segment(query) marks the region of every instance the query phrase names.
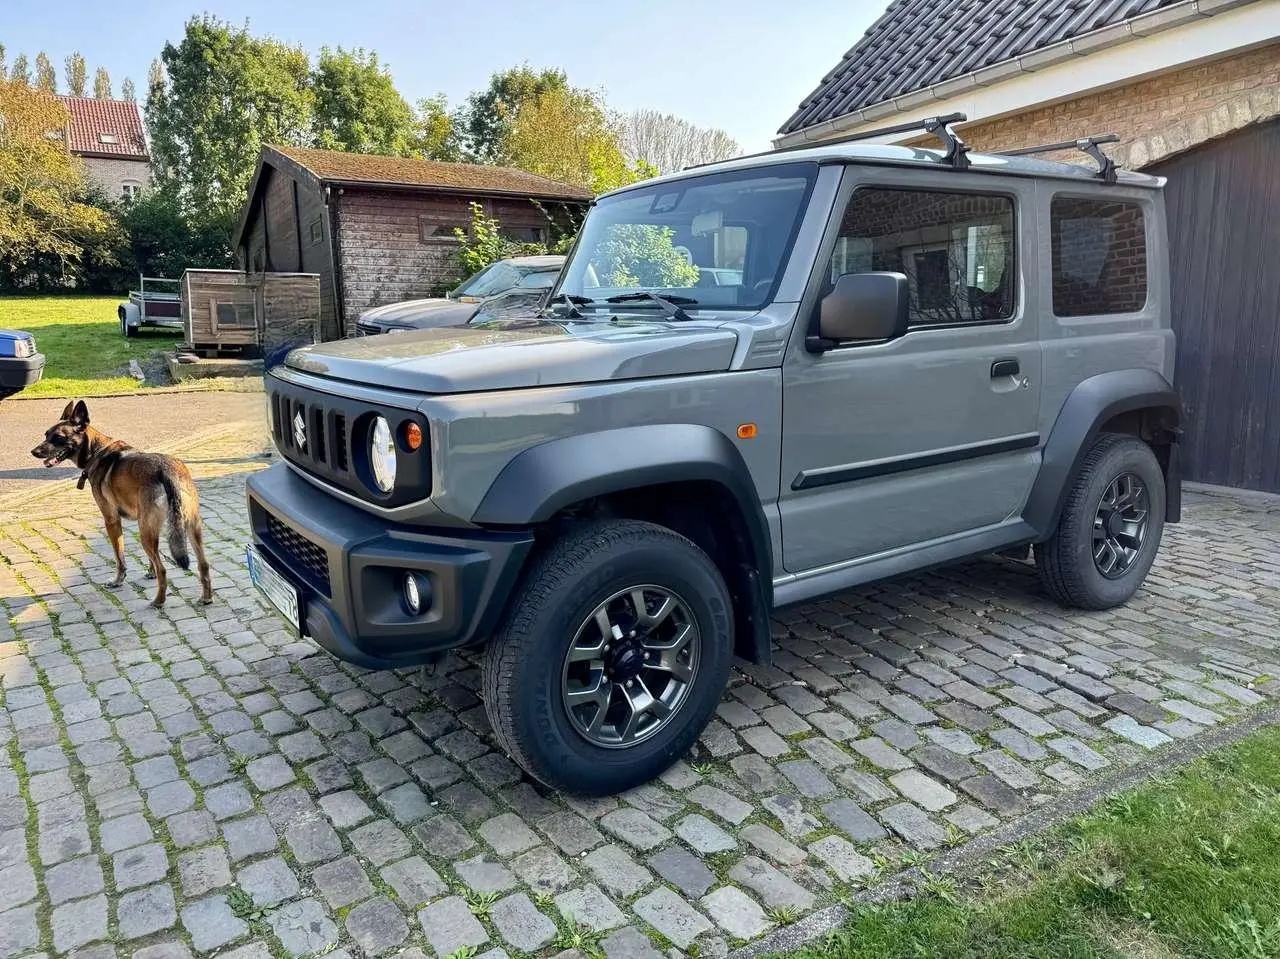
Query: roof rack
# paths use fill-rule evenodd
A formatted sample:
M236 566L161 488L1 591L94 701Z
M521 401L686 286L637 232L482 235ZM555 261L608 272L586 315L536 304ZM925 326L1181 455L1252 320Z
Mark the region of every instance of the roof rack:
M966 170L970 165L968 157L969 147L952 128L953 124L966 121L967 115L959 112L941 116L924 118L902 124L865 131L825 140L801 143L736 158L740 159L771 155L812 148L871 139L878 137L917 131L924 131L934 135L948 148L941 161L958 170ZM708 165L704 163L687 166L686 170Z
M997 155L1012 156L1024 156L1075 149L1087 153L1097 161L1099 167L1096 176L1108 183L1115 183L1117 179L1117 168L1113 160L1104 154L1100 148L1101 144L1116 143L1120 141L1119 135L1111 133L1048 144L1010 150L998 151Z

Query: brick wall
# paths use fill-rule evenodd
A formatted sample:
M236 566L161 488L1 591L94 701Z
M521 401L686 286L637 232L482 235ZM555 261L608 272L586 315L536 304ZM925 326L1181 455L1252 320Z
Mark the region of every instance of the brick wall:
M1216 137L1280 114L1280 42L1244 53L1006 117L963 126L962 136L977 150L994 151L1073 139L1086 135L1116 132L1123 142L1105 150L1124 168L1138 169ZM1075 162L1093 162L1074 151L1049 158ZM934 145L930 137L914 139L915 144Z
M87 176L102 187L113 198L121 198L123 191L123 187L126 182L136 184L144 189L150 184L151 176L149 162L142 160L90 157L85 157L81 159L85 165Z
M338 238L343 289L343 314L350 326L361 312L375 306L433 295L442 285L458 278L458 241L450 236L452 225L464 226L470 222L470 198L441 194L421 195L393 192L354 192L349 190L340 198ZM481 201L504 227L548 225L545 216L526 199L490 199ZM443 235L431 236L438 227Z

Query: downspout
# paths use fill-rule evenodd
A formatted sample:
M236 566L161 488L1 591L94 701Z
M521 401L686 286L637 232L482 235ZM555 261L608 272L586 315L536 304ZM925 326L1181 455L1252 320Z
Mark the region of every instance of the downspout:
M338 209L339 204L337 200L341 195L341 190L337 195L333 195L331 186L324 185L324 203L327 213L326 220L329 232L329 259L334 292L334 317L337 329L338 338L346 337L346 328L344 314L344 297L342 277L338 265L341 259L339 253L340 243Z

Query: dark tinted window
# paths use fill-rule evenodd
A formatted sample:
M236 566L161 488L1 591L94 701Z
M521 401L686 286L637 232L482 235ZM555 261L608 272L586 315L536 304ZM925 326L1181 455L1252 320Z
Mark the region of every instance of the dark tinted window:
M1063 317L1136 312L1144 307L1147 295L1147 268L1143 211L1138 203L1057 196L1051 202L1053 313Z
M841 233L830 266L830 282L845 273L898 272L907 275L910 292L910 318L912 327L998 321L1013 317L1016 298L1014 215L1013 200L1003 196L871 188L855 190L843 219Z

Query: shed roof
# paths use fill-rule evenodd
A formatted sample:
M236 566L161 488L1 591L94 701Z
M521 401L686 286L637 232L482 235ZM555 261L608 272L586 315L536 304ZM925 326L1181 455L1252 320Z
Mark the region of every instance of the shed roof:
M144 160L149 158L141 112L137 102L63 95L57 98L71 114L67 135L67 147L72 154Z
M292 160L322 182L334 184L433 188L457 192L524 196L541 198L590 200L592 194L589 190L516 169L467 163L454 163L286 146L266 148Z
M784 135L1001 63L1187 0L893 0L883 15L869 28L864 36L826 76L778 131Z

